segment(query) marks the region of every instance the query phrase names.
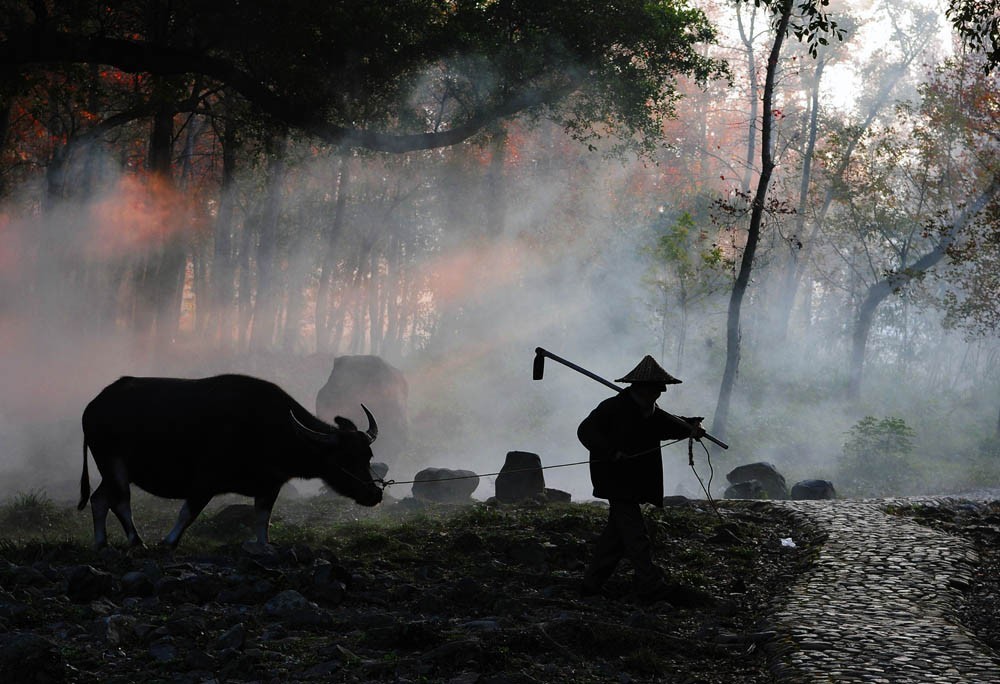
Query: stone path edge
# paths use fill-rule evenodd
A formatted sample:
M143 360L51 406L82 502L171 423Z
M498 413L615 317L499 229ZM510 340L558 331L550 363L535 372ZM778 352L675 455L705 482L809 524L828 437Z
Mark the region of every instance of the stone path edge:
M1000 655L976 637L959 619L959 608L979 558L969 541L886 512L890 505L943 505L939 498L770 502L820 532L819 547L811 567L794 583L786 597L774 605L769 622L775 636L765 647L775 682L816 684L850 682L888 684L994 684L1000 681Z

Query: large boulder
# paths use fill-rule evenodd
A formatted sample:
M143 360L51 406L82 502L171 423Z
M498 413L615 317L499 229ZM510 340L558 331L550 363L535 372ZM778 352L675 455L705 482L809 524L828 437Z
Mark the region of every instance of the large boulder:
M766 498L766 491L761 483L756 480L750 480L730 485L724 492L724 499L761 499Z
M415 475L411 491L415 499L445 503L462 503L470 501L471 496L478 486L480 477L470 470L439 468L425 468Z
M495 494L498 501L509 503L526 500L545 495L545 483L540 457L536 454L530 452L513 451L506 453L506 459L495 482Z
M813 479L796 482L791 489L791 498L797 500L823 500L836 499L837 495L832 482L827 480Z
M363 431L368 423L360 404L365 404L375 416L379 427L379 434L372 446L375 459L391 466L399 462L399 457L405 452L408 438L407 400L408 396L408 385L402 372L379 357L372 355L349 355L336 357L329 377L326 383L318 392L316 400L316 415L328 423L333 423L336 416L343 416L355 422Z
M764 462L757 462L736 467L727 476L728 481L733 485L739 484L756 480L760 484L769 499L788 499L788 492L785 479L772 464ZM742 499L751 497L738 497Z

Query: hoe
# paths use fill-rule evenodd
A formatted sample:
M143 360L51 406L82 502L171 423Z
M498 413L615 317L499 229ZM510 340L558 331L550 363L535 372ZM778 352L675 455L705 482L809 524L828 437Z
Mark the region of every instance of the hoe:
M533 364L533 380L539 380L543 378L545 357L549 358L597 381L616 391L621 392L623 388L607 380L584 368L554 354L538 346L535 351L535 356ZM727 444L707 433L703 437L724 449L729 449ZM682 425L689 427L687 422L671 414L667 413L670 418Z

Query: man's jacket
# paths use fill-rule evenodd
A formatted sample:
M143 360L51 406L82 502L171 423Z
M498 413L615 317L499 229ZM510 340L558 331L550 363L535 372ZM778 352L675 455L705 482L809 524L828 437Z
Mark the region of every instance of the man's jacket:
M643 416L641 407L628 388L600 403L579 426L577 436L590 453L590 469L594 497L606 499L621 498L662 506L663 494L663 471L659 445L661 441L689 437L690 431L670 418L665 412L657 407L649 417ZM642 455L617 461L611 460L616 452Z

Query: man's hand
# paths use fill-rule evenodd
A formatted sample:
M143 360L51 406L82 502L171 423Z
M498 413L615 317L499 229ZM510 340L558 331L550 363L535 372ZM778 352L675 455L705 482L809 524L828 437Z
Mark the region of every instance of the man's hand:
M699 440L707 434L707 432L701 425L703 418L701 417L692 417L685 420L691 425L691 433L690 437L695 440Z

